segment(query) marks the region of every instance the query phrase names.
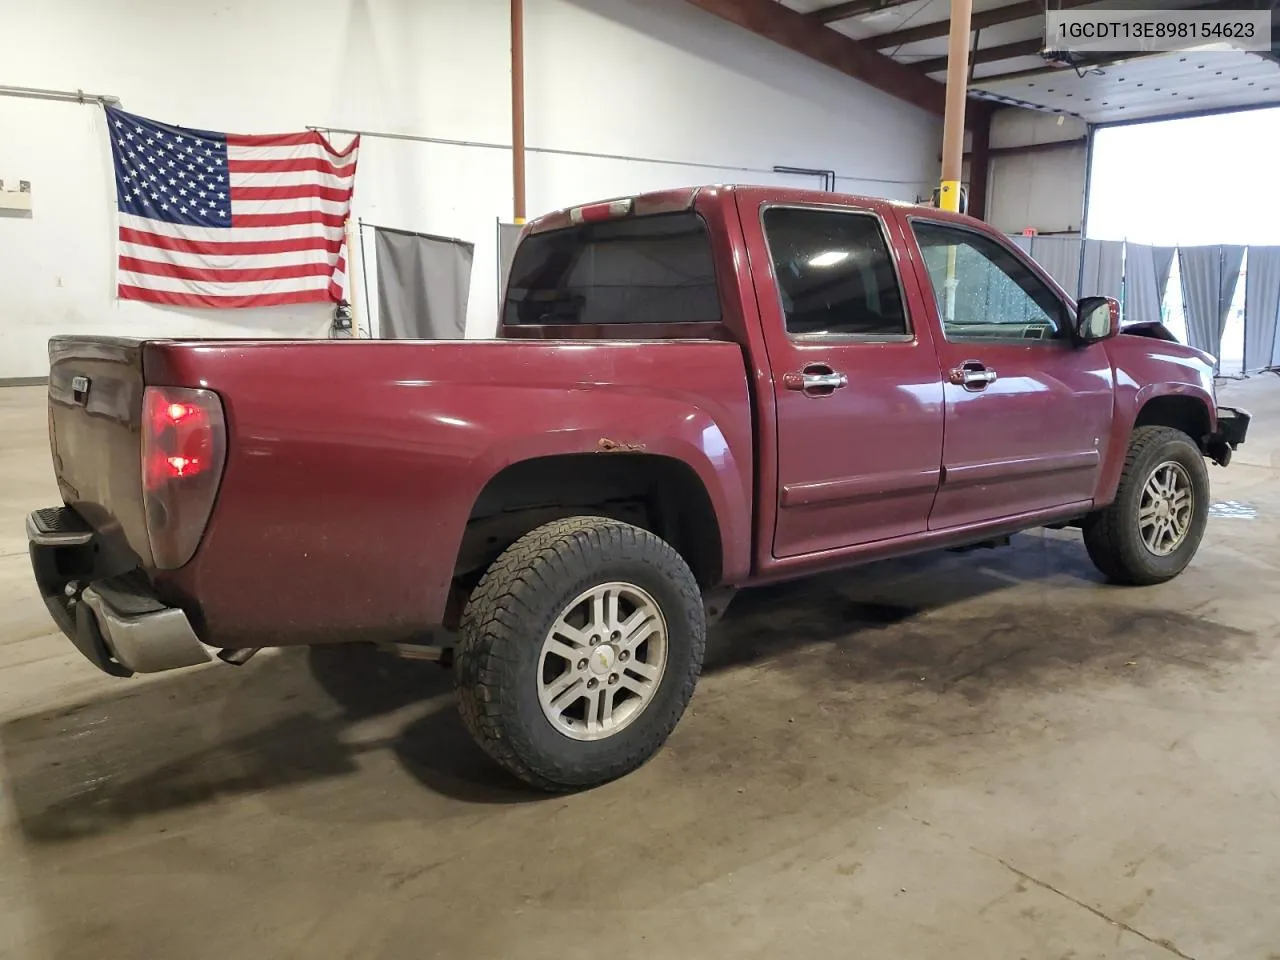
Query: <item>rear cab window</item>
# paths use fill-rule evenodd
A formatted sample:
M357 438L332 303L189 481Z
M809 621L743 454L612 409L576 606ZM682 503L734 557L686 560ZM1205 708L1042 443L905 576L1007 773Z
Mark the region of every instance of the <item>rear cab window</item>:
M799 207L770 207L763 212L763 225L778 286L787 332L792 339L832 338L875 341L911 340L911 332L897 275L879 218L871 213Z
M514 256L501 318L504 326L604 326L646 324L718 324L722 317L710 239L705 221L696 212L685 211L582 224L525 237Z

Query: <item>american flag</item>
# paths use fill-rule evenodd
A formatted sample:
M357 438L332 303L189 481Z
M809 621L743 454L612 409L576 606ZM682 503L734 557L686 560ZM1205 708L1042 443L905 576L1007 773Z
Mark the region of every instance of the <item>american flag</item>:
M118 297L179 306L233 308L344 300L346 261L343 247L360 139L337 151L318 131L275 135L236 135L171 126L109 107L105 107L114 163L119 219Z

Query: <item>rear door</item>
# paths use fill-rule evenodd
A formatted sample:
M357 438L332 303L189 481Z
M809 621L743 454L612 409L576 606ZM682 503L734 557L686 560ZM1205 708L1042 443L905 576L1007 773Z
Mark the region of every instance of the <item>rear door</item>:
M892 258L888 230L891 212L884 204L771 203L750 191L741 191L738 204L749 251L767 250L767 262L751 264L772 378L772 401L776 410L778 498L772 555L785 558L924 532L938 483L942 448L942 389L935 347L927 327L909 322L906 296Z
M935 294L926 308L935 314L942 337L938 344L946 401L943 479L928 523L931 530L989 521L1091 500L1113 415L1113 376L1104 345L1076 346L1068 332L1070 306L1003 242L979 230L940 219L910 217L910 232L918 246L922 286Z

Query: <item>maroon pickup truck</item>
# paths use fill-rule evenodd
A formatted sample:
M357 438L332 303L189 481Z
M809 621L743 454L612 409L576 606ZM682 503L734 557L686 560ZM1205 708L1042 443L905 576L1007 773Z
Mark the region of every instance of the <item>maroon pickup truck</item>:
M165 670L221 658L237 664L262 647L353 641L434 645L453 666L464 721L486 752L527 782L552 791L588 787L628 773L657 751L684 711L700 672L707 621L720 615L732 589L929 549L990 542L1035 525L1080 526L1089 557L1114 582L1151 585L1175 577L1190 561L1204 532L1210 493L1205 458L1225 465L1247 432L1248 414L1215 405L1212 358L1159 336L1120 333L1116 301L1090 297L1075 305L1034 262L982 222L928 208L797 190L704 186L560 210L528 224L516 253L496 340L466 342L151 340L59 336L50 342L49 424L53 461L64 505L34 512L27 523L35 578L54 619L88 659L113 676Z

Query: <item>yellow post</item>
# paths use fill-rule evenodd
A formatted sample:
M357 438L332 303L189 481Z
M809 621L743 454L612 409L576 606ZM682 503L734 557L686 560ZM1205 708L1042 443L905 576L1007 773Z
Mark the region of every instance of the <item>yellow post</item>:
M941 209L958 212L960 208L960 184L962 172L965 108L967 87L969 39L972 8L972 0L951 0L947 69L946 102L944 120L940 205Z
M969 39L972 9L972 0L951 0L947 69L947 83L944 121L942 167L939 200L940 209L956 212L960 211L965 111L967 89ZM945 291L944 321L954 320L957 281L956 270L956 247L952 244L948 248L947 271Z

